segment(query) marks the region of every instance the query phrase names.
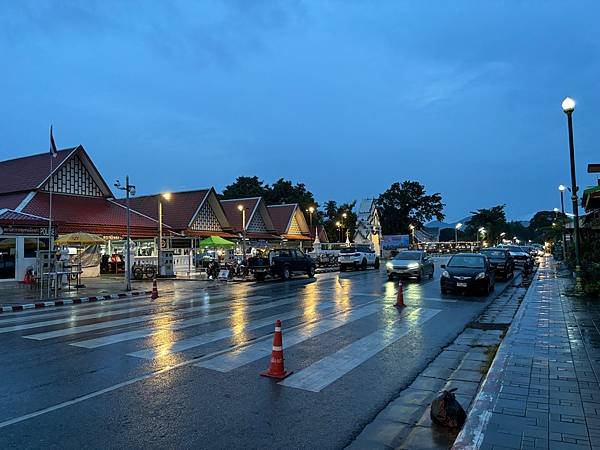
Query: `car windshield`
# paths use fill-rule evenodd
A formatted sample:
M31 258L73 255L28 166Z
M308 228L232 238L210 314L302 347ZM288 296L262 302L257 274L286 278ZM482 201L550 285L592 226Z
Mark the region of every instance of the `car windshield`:
M505 256L505 252L501 250L484 250L480 252L491 258L504 258Z
M524 249L518 246L508 246L509 251L514 252L525 252Z
M342 248L340 251L341 254L348 253L354 253L358 251L357 248L351 247L347 248Z
M404 251L399 253L392 259L397 260L409 260L413 261L420 260L421 256L421 252L411 251Z
M457 255L452 257L447 266L451 267L460 268L458 267L467 268L484 268L484 259L479 256L467 256Z

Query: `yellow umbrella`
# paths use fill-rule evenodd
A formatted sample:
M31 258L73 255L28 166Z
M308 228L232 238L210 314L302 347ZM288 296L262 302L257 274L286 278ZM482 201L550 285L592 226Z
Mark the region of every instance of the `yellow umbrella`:
M102 237L97 235L83 232L77 232L60 236L55 242L56 244L61 245L75 244L84 245L92 245L104 243L105 241Z

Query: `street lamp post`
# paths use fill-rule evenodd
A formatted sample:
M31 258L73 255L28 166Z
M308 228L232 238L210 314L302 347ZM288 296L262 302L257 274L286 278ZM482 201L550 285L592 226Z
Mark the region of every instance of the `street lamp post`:
M315 210L316 209L312 206L310 206L307 210L309 213L309 219L310 229L310 233L312 233L312 228L313 224L312 220L313 214ZM316 231L315 232L316 234Z
M501 240L502 242L503 240L503 239L506 234L506 232L501 232L499 236L499 244Z
M339 243L340 241L340 244L342 240L341 233L341 225L340 221L337 221L335 224L338 230Z
M166 271L164 270L164 266L162 258L162 249L163 227L163 208L162 199L169 201L172 195L168 192L159 195L158 209L159 227L158 259L159 275L164 276L166 275Z
M459 242L458 241L458 230L462 227L462 223L457 223L455 227L455 243Z
M238 204L238 209L242 214L242 244L243 260L247 259L246 258L246 209L241 203L239 206Z
M480 227L477 231L476 238L477 236L477 247L479 247L479 235L481 232L482 236L483 236L485 232L485 228L484 227Z
M409 224L409 228L410 232L409 237L409 247L411 247L411 245L414 249L415 243L415 225L411 224ZM412 243L410 242L411 240L412 242Z
M130 196L135 194L135 185L130 185L128 176L127 174L126 179L125 187L121 185L118 179L114 185L117 189L124 190L126 193L126 206L127 226L126 249L126 266L125 270L126 284L126 291L131 291L131 262L130 260L131 256L130 251L131 241L130 218Z
M563 227L562 233L563 253L563 260L566 256L566 218L564 204L564 192L566 188L565 186L561 184L558 188L560 192L561 202L561 211L562 215L561 220Z
M562 108L568 119L569 146L570 156L571 187L572 197L572 205L574 217L574 236L575 258L576 262L575 271L576 292L581 292L582 288L581 281L581 268L579 236L579 222L578 205L576 176L573 131L572 115L575 108L575 101L567 96L562 103Z

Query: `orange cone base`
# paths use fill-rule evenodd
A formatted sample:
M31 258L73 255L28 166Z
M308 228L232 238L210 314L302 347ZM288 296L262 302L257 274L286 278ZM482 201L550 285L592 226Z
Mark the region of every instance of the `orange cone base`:
M272 373L268 370L267 370L260 373L261 376L273 378L278 379L283 379L292 374L294 372L292 371L285 371L282 373Z

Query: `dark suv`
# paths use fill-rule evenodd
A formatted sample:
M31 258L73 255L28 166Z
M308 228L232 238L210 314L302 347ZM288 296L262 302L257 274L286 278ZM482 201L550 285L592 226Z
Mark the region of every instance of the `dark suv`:
M512 256L509 250L505 248L484 248L479 252L489 258L491 265L494 269L497 275L505 279L508 279L514 275L515 264Z
M262 256L253 257L249 259L248 264L249 270L253 273L256 280L263 281L267 275L275 276L279 277L283 280L289 280L294 273L300 273L307 274L310 278L314 277L316 268L316 263L311 257L296 249L278 249L276 250L271 250L266 257Z

